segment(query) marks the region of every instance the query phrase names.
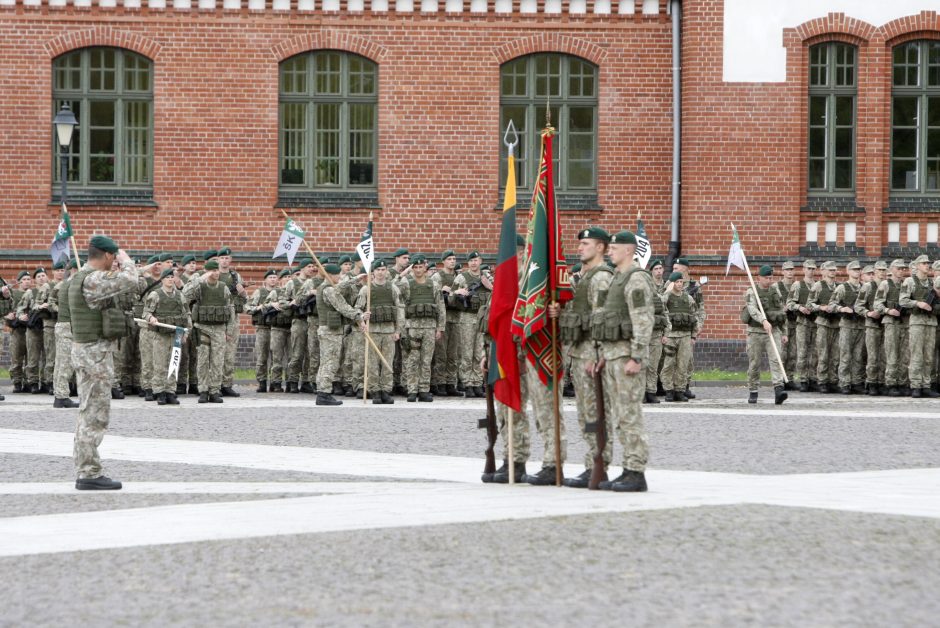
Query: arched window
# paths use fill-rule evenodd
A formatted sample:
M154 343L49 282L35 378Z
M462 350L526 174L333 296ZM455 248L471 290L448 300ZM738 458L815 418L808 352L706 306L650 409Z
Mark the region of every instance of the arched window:
M891 185L892 191L912 194L937 193L940 189L940 41L913 41L896 46L893 50Z
M109 47L79 49L60 56L53 61L53 116L67 101L78 121L68 153L68 176L70 196L79 202L85 194L93 195L97 191L107 195L119 190L144 191L148 197L152 195L153 133L153 68L149 59L127 50ZM53 137L54 181L57 185L61 177L58 165L59 146L50 127Z
M550 103L552 124L557 130L554 158L555 188L561 192L596 192L597 122L598 99L597 94L597 67L589 62L576 57L560 54L534 54L509 61L501 66L500 95L501 122L499 139L502 143L503 132L511 118L520 134L521 141L517 153L517 184L520 188L531 189L538 165L539 136L537 131L544 127L546 103ZM505 160L501 160L501 184L505 183ZM501 156L505 152L501 145Z
M810 48L809 85L809 191L816 194L853 192L855 188L855 131L857 84L857 49L851 45L834 42L818 44Z
M280 66L279 97L279 183L282 191L310 192L367 189L376 187L377 154L377 104L378 76L377 65L364 57L339 51L326 50L303 53L283 61Z

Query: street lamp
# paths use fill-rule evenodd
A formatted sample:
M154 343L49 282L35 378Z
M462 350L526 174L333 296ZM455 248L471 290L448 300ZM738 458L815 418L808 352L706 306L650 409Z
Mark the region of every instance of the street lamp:
M61 176L61 201L64 205L66 199L68 161L68 150L70 146L74 129L77 127L78 123L68 103L63 103L62 107L55 117L53 123L55 128L60 150Z

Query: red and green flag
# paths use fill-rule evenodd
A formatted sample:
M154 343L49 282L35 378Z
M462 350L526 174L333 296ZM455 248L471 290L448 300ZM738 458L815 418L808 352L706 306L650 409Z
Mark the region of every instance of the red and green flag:
M513 316L513 333L522 338L528 360L537 371L541 381L549 387L554 386L551 376L553 370L558 381L563 375L560 357L560 344L552 342L548 322L547 307L552 302L564 303L574 297L564 256L553 186L552 152L554 128L548 127L543 130L539 171L533 195L528 226L525 263Z

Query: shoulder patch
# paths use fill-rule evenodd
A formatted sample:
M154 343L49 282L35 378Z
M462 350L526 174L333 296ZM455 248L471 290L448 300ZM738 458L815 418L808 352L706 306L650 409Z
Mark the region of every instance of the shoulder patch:
M632 290L631 302L632 306L639 308L646 306L646 296L644 290Z

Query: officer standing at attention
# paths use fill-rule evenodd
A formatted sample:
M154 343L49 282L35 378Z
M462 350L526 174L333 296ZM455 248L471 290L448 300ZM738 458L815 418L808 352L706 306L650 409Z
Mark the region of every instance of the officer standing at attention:
M864 394L863 384L865 363L863 358L864 342L864 321L856 313L854 308L861 286L859 279L862 267L858 261L852 261L846 267L848 280L837 286L830 298L830 303L833 313L839 314L839 358L838 377L839 389L842 394Z
M928 275L930 261L926 255L921 255L912 261L912 275L905 279L901 287L899 301L900 307L910 311L909 330L908 336L910 357L909 366L909 375L911 396L916 398L925 397L935 398L940 397L940 393L933 391L930 382L930 373L933 367L934 347L937 323L936 312L940 312L940 304L934 305L933 284Z
M320 365L317 376L317 391L316 404L329 406L342 405L342 401L334 398L330 392L333 387L333 382L340 366L339 362L343 340L345 320L347 319L359 325L360 329L364 329L371 313L355 309L342 296L344 284L337 284L341 271L337 264L325 264L324 269L328 277L318 290L317 306L319 325L318 331L320 343Z
M817 375L820 393L836 392L838 376L838 337L839 333L838 322L838 315L830 304L831 297L837 285L834 279L837 269L835 262L827 261L821 265L822 279L813 285L807 303L807 308L816 315L816 337Z
M219 264L217 260L211 259L205 263L203 274L186 284L182 291L185 303L193 303L192 310L193 325L198 336L198 369L199 403L222 403L221 389L226 348L226 328L233 313L232 298L229 288L219 279Z

